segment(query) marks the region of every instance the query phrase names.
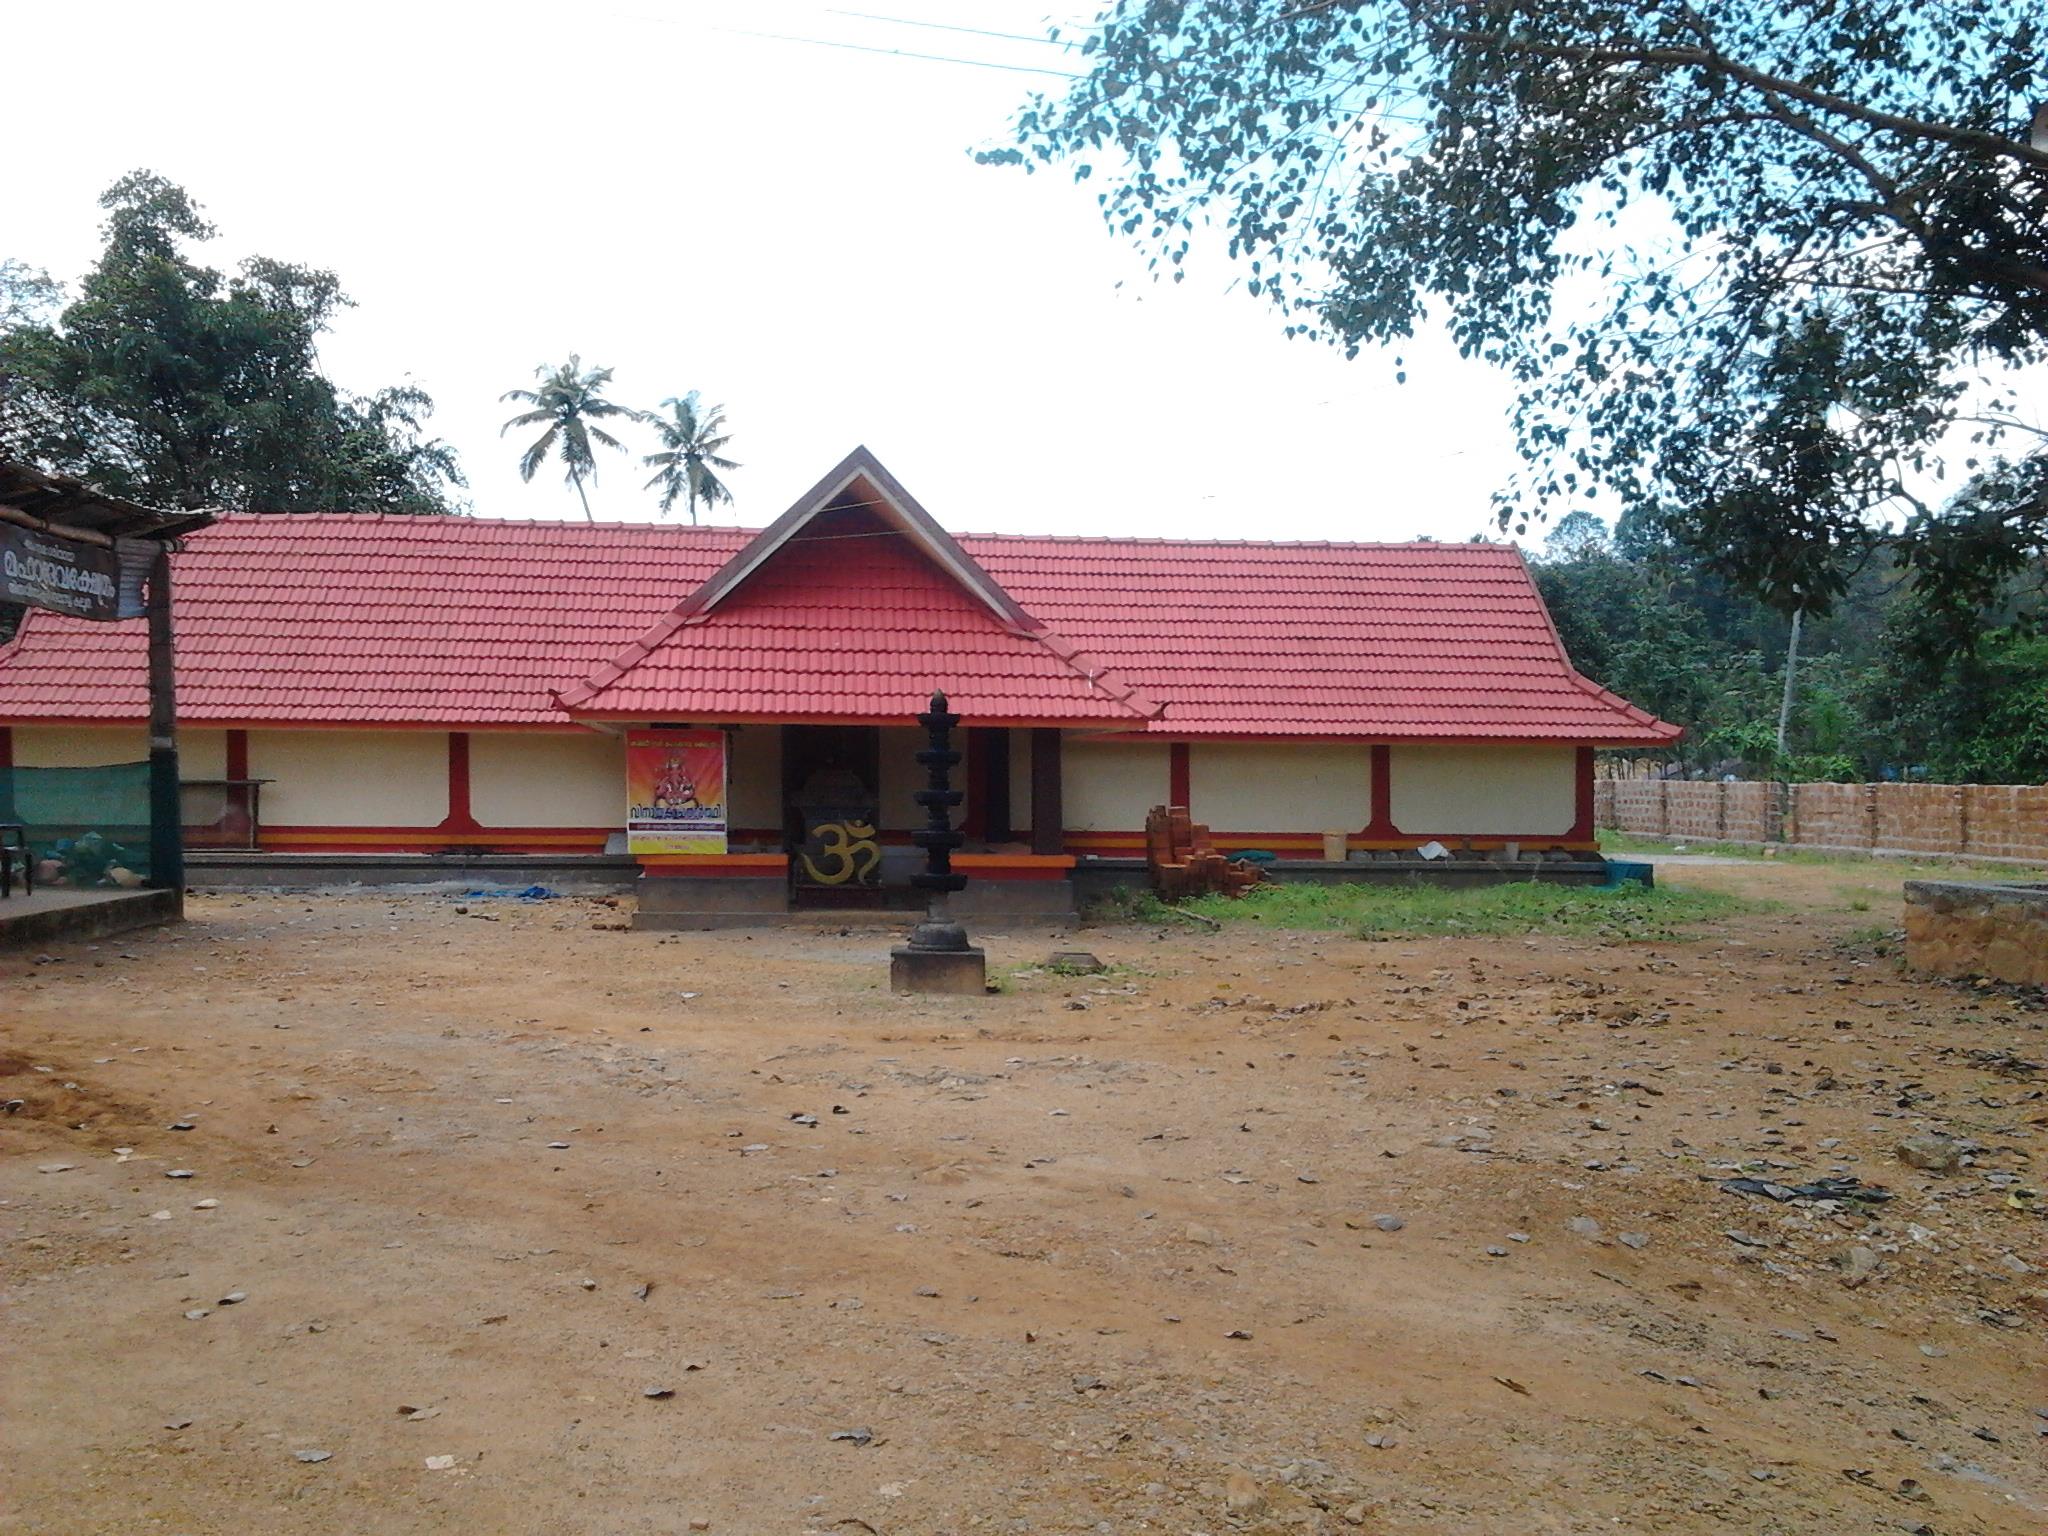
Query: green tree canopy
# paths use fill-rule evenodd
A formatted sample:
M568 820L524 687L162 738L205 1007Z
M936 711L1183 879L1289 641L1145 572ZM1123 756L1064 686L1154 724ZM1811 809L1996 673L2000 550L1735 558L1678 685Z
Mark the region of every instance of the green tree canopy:
M60 287L16 261L0 263L0 452L48 465L144 503L187 508L450 512L450 488L464 485L453 451L424 431L433 401L411 384L359 396L341 390L320 372L316 341L348 301L332 272L253 256L231 276L195 262L186 250L216 234L186 191L151 172L137 170L103 194L105 251L68 303Z
M1528 470L1501 493L1504 527L1606 490L1637 519L1657 519L1780 610L1826 611L1874 543L1886 538L1932 582L1997 583L2048 547L2048 455L2016 417L2015 371L2048 358L2048 119L2048 15L2036 0L1719 0L1115 0L1081 45L1091 68L1064 96L1033 98L994 163L1071 163L1079 179L1101 174L1104 216L1177 278L1203 224L1220 225L1252 291L1282 307L1289 333L1325 337L1354 352L1442 322L1463 352L1507 368L1522 387L1513 425ZM1979 440L1952 475L1969 493L1949 505L1922 493L1942 441L1959 423Z

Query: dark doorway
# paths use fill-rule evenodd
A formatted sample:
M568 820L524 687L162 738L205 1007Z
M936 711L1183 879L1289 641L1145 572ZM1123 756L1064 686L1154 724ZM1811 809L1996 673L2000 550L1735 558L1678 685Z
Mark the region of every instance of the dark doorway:
M782 742L784 846L789 855L793 894L799 904L809 906L861 906L879 904L883 898L881 882L879 729L871 726L784 726Z

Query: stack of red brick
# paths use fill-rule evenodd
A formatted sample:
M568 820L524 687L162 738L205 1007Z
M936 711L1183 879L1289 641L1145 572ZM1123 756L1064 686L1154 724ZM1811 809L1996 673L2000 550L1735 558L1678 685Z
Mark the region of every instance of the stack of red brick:
M1146 858L1154 890L1163 900L1172 901L1216 891L1236 897L1263 878L1259 867L1247 861L1231 860L1213 848L1207 825L1193 824L1186 807L1152 807L1146 819Z

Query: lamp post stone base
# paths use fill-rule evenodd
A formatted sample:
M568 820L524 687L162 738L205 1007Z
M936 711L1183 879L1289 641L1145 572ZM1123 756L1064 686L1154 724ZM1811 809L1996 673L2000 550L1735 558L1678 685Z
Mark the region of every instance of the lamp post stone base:
M986 989L986 954L982 949L973 947L938 949L921 948L913 944L891 949L890 985L894 993L932 993L958 995L982 995Z

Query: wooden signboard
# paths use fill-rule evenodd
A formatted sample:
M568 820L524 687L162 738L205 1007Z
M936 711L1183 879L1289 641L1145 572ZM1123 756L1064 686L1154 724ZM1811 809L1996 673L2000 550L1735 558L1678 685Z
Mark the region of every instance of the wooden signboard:
M145 585L159 547L150 540L116 539L110 547L83 543L0 522L0 599L91 620L116 620L142 617L146 613Z

